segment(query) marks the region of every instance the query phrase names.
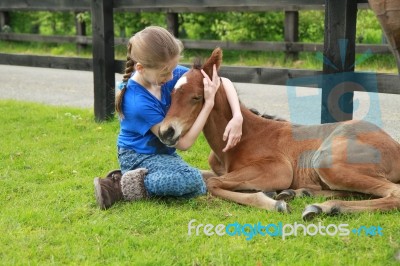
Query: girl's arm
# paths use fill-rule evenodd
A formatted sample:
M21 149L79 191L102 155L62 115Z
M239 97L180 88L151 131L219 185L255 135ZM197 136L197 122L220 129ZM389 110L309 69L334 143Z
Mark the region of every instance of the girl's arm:
M233 118L229 122L226 128L223 137L224 142L228 139L228 141L223 151L224 152L235 146L240 140L242 135L242 127L243 119L242 114L240 109L240 105L237 93L232 82L226 78L221 78L227 97L229 103L231 108Z

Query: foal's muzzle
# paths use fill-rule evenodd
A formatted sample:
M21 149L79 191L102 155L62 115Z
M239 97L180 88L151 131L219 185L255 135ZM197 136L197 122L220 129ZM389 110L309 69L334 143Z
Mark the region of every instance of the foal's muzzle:
M171 125L164 129L163 130L160 126L159 133L159 137L161 141L162 142L168 146L172 147L176 145L179 139L180 135L181 134L175 134L177 133L175 129L172 125Z

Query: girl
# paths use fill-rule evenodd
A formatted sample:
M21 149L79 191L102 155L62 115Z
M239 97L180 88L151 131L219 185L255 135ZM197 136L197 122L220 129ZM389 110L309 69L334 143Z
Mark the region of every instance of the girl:
M240 110L238 97L231 81L224 78L219 78L215 68L212 80L203 71L204 79L204 93L205 103L203 108L189 132L181 137L175 148L165 146L158 138L158 129L166 114L171 103L171 92L178 80L188 69L178 64L183 48L182 43L162 27L150 26L137 33L129 40L126 67L121 89L116 98L116 110L120 117L120 131L117 142L118 148L118 158L121 171L112 171L106 179L95 178L95 187L97 202L104 209L109 207L116 201L123 199L136 199L155 196L171 196L189 198L207 193L203 177L208 174L190 166L176 153L176 149L185 150L191 147L202 130L214 103L214 96L222 80L226 91L233 116L232 120L228 123L223 138L227 143L224 151L236 145L242 135L242 116Z

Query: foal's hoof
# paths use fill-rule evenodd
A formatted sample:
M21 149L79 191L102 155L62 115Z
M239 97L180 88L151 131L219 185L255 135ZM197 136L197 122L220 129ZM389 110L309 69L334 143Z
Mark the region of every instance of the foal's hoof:
M286 189L288 190L284 190L277 195L276 200L284 200L286 201L294 199L296 195L295 191L291 189Z
M322 209L319 207L315 205L308 205L305 209L302 214L302 217L304 221L308 221L312 220L315 216L321 213L322 213Z
M279 212L286 213L290 213L291 211L289 206L285 201L281 200L280 200L278 201L277 201L275 205L275 209Z
M263 192L264 194L265 195L270 198L275 199L277 196L278 195L276 191L272 191L270 192Z

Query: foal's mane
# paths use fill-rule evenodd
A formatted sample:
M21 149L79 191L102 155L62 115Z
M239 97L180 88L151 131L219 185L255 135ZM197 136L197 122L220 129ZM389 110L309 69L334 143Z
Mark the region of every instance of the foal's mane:
M199 70L202 69L203 61L203 59L199 57L198 57L194 59L193 63L192 68L195 69Z
M254 108L249 108L249 109L253 114L257 114L256 115L266 119L282 122L288 122L287 120L280 118L276 116L269 115L264 113L265 114L262 114L257 110Z

